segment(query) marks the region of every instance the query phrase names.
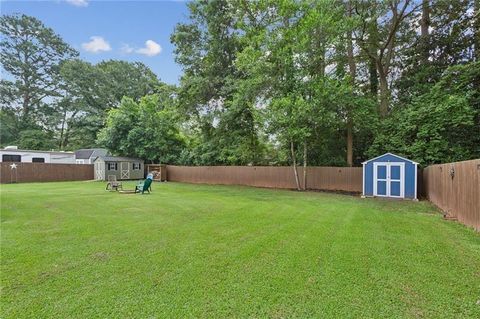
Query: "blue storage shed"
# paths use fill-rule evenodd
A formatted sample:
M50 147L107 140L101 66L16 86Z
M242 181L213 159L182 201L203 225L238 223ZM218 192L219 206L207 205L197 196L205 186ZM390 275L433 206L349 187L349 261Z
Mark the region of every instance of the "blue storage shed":
M417 199L417 171L418 163L391 153L385 154L371 159L362 163L363 167L363 197L383 197Z

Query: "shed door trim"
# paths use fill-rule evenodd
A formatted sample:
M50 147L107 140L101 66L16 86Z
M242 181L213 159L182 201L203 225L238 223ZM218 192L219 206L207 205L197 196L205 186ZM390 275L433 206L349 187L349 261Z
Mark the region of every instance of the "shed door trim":
M405 162L373 162L373 196L384 197L404 198L405 178ZM400 181L400 195L391 195L391 181L395 182ZM391 166L400 166L400 179L391 179ZM378 166L386 166L386 179L379 179L377 176L377 171ZM378 180L386 182L386 194L378 194L377 189Z

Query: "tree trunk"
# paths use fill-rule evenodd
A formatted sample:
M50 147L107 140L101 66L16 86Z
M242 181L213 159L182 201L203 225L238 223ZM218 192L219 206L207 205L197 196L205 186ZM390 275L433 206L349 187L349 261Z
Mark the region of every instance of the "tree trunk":
M303 165L303 190L306 190L307 188L307 144L305 140L304 144Z
M381 61L377 61L377 68L379 76L380 84L380 98L379 113L381 118L385 118L388 114L389 94L388 81L386 73L383 71L383 67L381 63Z
M376 97L378 93L378 77L375 60L371 57L368 64L369 74L370 92L373 97Z
M352 112L351 107L347 107L347 115L346 113L347 121L347 165L351 167L353 164L353 125ZM356 71L356 66L353 48L352 32L350 29L347 34L347 57L349 66L350 80L353 87L355 85ZM347 16L351 17L352 10L351 1L347 1Z
M320 59L317 70L318 70L318 75L320 78L324 78L325 76L325 69L326 65L325 60L326 52L325 47L323 43L322 43L320 44L319 45L320 51L319 53Z
M422 0L422 15L420 23L421 27L421 40L420 40L422 59L425 64L428 61L429 57L429 37L430 15L430 0Z
M60 150L63 150L64 146L64 136L65 126L66 116L66 112L64 109L63 115L61 127L60 131L59 146Z
M475 0L474 5L474 46L475 48L474 53L475 57L475 61L478 62L480 61L480 0Z
M295 155L294 144L292 140L290 143L290 144L292 160L294 173L297 190L301 191L300 186L299 179L298 175L296 159Z
M354 55L353 45L352 34L352 30L350 29L347 33L347 55L349 67L349 71L351 79L351 83L354 84L356 75L356 65ZM351 1L347 1L347 13L348 17L352 17L352 10Z
M368 48L369 55L368 64L369 75L370 89L372 96L376 97L378 93L378 79L377 64L376 66L377 61L375 57L378 57L378 26L376 21L372 21L369 27ZM375 8L371 9L375 11ZM371 14L374 16L374 13Z
M70 127L71 126L67 125L64 136L63 141L63 148L66 148L69 142L70 131Z
M354 166L353 165L353 122L350 116L347 120L347 165L350 167Z
M29 120L28 119L30 108L30 97L28 92L27 92L23 95L22 108L22 118L24 122L23 125L25 125L25 121Z
M61 131L60 129L59 145L59 149L62 150L63 150L64 142L63 144L64 132L64 124L62 121Z

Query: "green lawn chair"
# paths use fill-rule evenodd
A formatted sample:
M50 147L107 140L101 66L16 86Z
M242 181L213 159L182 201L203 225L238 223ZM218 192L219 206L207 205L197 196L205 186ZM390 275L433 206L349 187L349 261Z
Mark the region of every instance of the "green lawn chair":
M140 193L140 191L143 195L146 190L149 194L151 190L152 179L147 177L148 178L144 181L136 185L135 192L136 194L137 192Z

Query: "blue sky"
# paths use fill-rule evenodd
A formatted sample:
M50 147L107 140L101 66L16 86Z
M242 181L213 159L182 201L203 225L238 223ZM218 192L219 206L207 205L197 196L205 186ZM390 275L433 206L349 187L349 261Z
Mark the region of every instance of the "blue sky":
M85 60L94 63L107 59L120 59L130 61L140 61L150 67L162 81L173 84L177 84L182 73L181 67L175 63L173 53L174 47L170 42L170 36L177 23L187 21L188 11L186 3L182 1L163 1L159 0L143 1L68 0L37 1L9 0L1 0L1 14L22 13L33 16L39 19L47 26L52 28L68 43L80 52L80 57Z

